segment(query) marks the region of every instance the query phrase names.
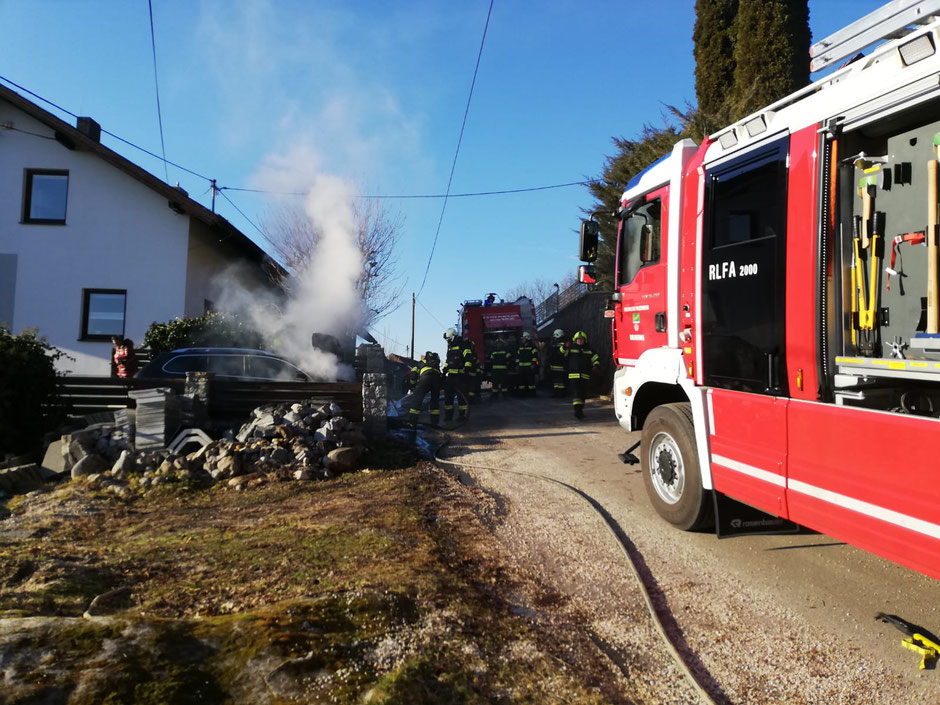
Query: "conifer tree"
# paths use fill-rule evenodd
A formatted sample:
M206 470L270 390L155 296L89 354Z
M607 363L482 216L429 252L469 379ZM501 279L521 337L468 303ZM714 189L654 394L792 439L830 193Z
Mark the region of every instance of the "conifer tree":
M715 130L727 122L730 116L727 106L734 82L735 65L734 61L735 19L738 9L738 0L695 0L696 21L693 33L695 67L695 87L699 115Z
M730 105L731 119L737 120L760 108L773 102L806 85L809 78L809 52L810 38L808 0L739 0L737 17L735 23L734 60L734 84Z

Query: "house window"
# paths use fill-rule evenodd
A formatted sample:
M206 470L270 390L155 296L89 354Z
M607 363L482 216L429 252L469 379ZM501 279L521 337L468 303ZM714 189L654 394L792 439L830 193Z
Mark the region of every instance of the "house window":
M83 289L83 299L82 340L109 340L113 336L124 337L125 323L126 290L102 289Z
M68 186L68 171L28 169L25 176L25 189L23 215L23 223L54 224L64 224L66 219L66 209Z

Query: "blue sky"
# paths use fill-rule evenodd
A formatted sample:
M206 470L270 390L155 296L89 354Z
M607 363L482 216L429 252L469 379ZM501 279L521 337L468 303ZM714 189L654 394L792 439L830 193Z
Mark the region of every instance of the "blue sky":
M153 0L159 94L167 159L227 187L256 187L260 168L273 157L303 148L316 155L316 169L354 181L367 194L441 195L446 190L490 0L387 2L364 0ZM663 125L667 104L682 107L694 100L692 41L694 1L495 0L451 189L452 194L549 186L599 176L614 137L636 137L644 123ZM77 114L92 116L107 130L158 155L161 151L147 0L0 0L0 75ZM576 233L582 209L592 204L586 187L577 186L518 194L449 199L416 316L416 350L442 349L442 329L455 323L460 303L492 291L502 294L529 280L564 281L577 268ZM411 334L410 294L421 286L443 205L440 199L386 200L389 210L404 217L397 250L403 287L402 306L372 329L389 352L405 353ZM877 0L810 0L814 41L883 4ZM197 200L209 206L209 182L103 136L103 142L172 184L178 182ZM264 247L258 230L271 197L231 191L226 193L248 221L227 200L217 197L216 210Z

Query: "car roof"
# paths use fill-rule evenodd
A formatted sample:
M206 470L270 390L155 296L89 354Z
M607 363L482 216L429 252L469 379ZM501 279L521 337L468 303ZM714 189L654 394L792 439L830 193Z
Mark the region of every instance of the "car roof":
M277 355L265 350L243 348L227 347L193 347L191 348L178 348L169 352L176 354L180 353L203 354L249 354L257 356L278 357Z

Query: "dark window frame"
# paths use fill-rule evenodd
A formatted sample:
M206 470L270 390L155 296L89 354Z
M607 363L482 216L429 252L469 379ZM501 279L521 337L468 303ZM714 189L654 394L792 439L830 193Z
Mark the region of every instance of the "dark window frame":
M647 200L646 197L634 204L625 215L620 224L620 228L616 266L617 288L630 285L644 268L661 264L662 260L662 218L663 196L656 196ZM627 235L626 229L628 220L638 212L652 206L658 206L659 210L657 239L658 243L657 257L646 261L642 260L642 248L638 252L639 264L628 280L626 277L627 269L629 265ZM638 244L638 249L642 244L642 240Z
M55 169L27 168L24 172L24 187L23 206L21 224L65 225L67 221L68 203L68 183L70 175L68 170ZM32 206L33 188L33 180L35 176L66 176L65 202L62 209L66 215L61 218L34 218L30 216Z
M786 254L789 177L788 162L789 134L773 139L749 152L707 169L705 177L705 204L702 261L702 279L703 373L705 386L778 396L787 396L785 295L786 289ZM750 238L732 241L723 233L717 232L719 216L723 213L730 218L736 214L720 202L739 198L719 187L736 181L740 189L755 189L754 193L765 199L773 199L774 211L770 217L766 208L760 209L766 221L776 225L772 235L759 234L752 227ZM717 271L715 281L711 279L710 265L726 261L739 266L758 261L762 263L754 280L736 274L726 277ZM764 286L763 295L754 296L754 286ZM747 311L743 302L753 302L753 310ZM758 332L753 325L754 321L763 329ZM725 304L714 310L711 304Z
M122 289L84 288L82 291L82 315L80 335L79 341L110 341L113 336L118 335L122 338L125 338L126 326L127 290ZM121 333L93 334L88 333L88 329L91 297L96 294L121 294L124 298L124 306L122 314L122 318Z

